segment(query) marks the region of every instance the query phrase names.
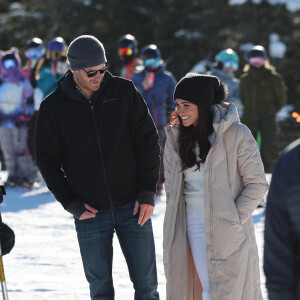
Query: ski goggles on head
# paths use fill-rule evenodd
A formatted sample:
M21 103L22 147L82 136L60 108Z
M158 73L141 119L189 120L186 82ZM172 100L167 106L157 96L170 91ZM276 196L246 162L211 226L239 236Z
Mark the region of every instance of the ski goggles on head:
M264 65L266 61L266 59L262 57L253 57L249 58L249 64L252 66L256 67L260 67Z
M144 62L144 66L147 67L159 67L160 65L160 58L152 58L148 59L145 59Z
M122 56L129 56L133 54L133 52L132 48L126 47L124 48L119 48L118 51L119 55Z
M16 67L16 61L13 59L7 59L3 61L3 64L6 69L12 68Z
M31 49L27 50L25 54L26 54L26 55L29 59L40 58L42 54L42 51L39 49Z
M228 68L232 68L235 72L238 68L238 64L236 62L232 61L226 61L222 62L225 67Z
M108 70L108 66L105 66L104 68L97 70L87 71L83 69L82 69L87 75L87 77L92 78L90 77L95 77L98 72L101 74L103 74Z

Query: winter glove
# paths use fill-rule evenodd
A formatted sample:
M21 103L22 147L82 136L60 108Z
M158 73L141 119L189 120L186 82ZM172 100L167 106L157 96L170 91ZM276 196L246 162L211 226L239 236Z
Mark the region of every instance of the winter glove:
M7 225L3 223L2 224L0 228L0 237L1 243L2 255L6 255L7 254L11 251L14 246L15 242L15 235L13 230Z

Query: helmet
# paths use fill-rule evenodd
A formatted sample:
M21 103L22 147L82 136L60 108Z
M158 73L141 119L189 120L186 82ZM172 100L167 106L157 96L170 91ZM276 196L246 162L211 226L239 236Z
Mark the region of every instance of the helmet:
M43 42L40 38L34 37L26 42L26 45L25 50L26 48L25 54L28 59L38 59L44 54L45 50L45 48Z
M65 56L66 54L67 46L65 40L61 37L56 37L49 41L47 45L47 58L50 59L54 59L52 60L58 59L62 56Z
M39 38L35 37L31 39L26 42L26 51L30 49L39 49L43 48L44 45L42 40Z
M118 40L118 52L119 56L124 63L128 63L134 59L138 54L138 43L136 39L133 35L129 34L127 34L123 36Z
M246 59L248 62L250 58L255 57L260 57L266 59L267 59L267 55L266 51L264 47L260 45L255 45L257 46L253 46L252 49L249 50L246 55Z
M217 63L221 63L222 65L226 67L231 67L235 72L238 68L239 61L239 57L235 51L230 48L220 51L215 57L215 59Z
M267 55L266 51L264 47L260 45L257 45L253 47L252 48L246 55L247 62L248 62L250 66L256 68L260 68L264 66L267 59Z
M142 48L140 55L140 56L143 61L146 68L149 67L159 67L161 64L161 53L157 46L153 44L151 44Z

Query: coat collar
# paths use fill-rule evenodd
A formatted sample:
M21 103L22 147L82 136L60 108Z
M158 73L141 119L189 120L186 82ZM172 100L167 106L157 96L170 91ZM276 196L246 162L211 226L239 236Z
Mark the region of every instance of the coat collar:
M65 94L70 98L76 100L78 100L85 103L86 101L86 97L76 88L76 84L73 79L73 75L70 69L58 82L57 87L57 91L61 91ZM103 91L105 87L111 79L113 77L111 73L107 72L106 72L99 89L95 92L94 93L91 100L98 98L99 94Z
M240 121L237 109L235 105L231 103L223 102L225 103L214 105L214 116L213 125L217 138L220 138L223 134L233 123L237 122L239 123Z

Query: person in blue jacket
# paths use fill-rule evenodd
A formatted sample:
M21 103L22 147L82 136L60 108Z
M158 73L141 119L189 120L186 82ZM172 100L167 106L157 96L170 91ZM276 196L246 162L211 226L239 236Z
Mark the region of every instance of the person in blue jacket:
M160 139L161 153L161 157L163 157L163 151L166 138L164 128L166 125L171 113L175 108L175 103L172 101L174 89L177 82L172 73L168 72L162 59L160 50L156 45L152 44L142 48L140 55L144 65L144 69L138 73L134 73L131 79L141 93L147 104L158 131ZM160 173L160 179L158 185L158 194L160 194L162 190L162 183L164 182L163 173L163 164L161 160Z

